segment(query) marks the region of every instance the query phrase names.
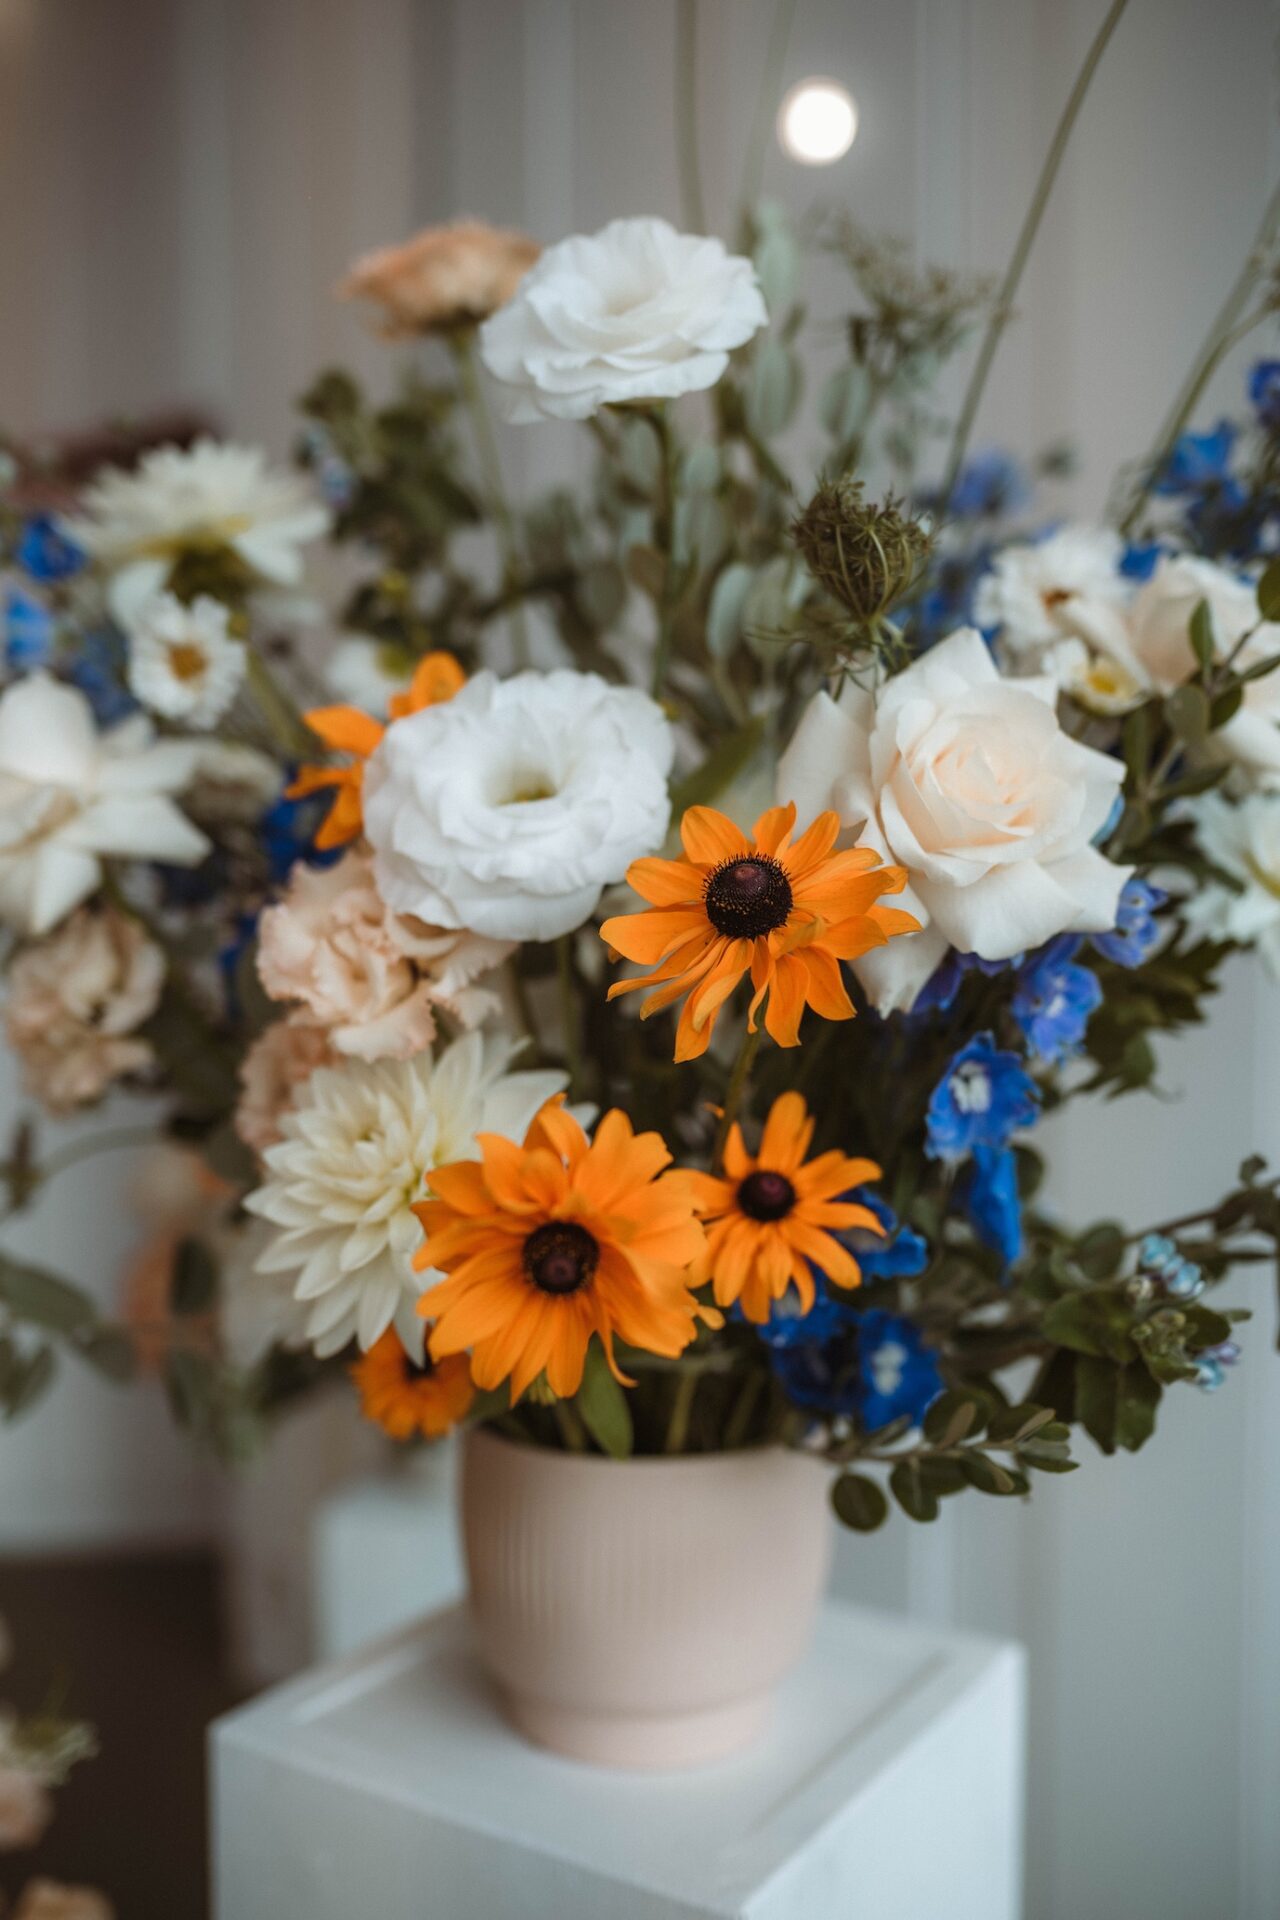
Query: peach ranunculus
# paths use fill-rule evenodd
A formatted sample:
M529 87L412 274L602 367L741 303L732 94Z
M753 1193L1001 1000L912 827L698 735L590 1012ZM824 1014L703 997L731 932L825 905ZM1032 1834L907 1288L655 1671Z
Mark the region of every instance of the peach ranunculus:
M240 1068L242 1092L234 1117L235 1131L248 1147L260 1154L282 1138L281 1120L291 1111L301 1090L317 1067L333 1063L334 1055L325 1030L281 1020L266 1027L247 1050Z
M536 242L522 234L466 219L426 229L402 244L385 247L356 259L338 290L341 297L372 300L381 310L378 330L385 338L403 338L476 324L507 303L542 251Z
M10 971L5 1023L8 1040L21 1061L28 1090L51 1112L64 1113L98 1100L114 1080L150 1065L153 1049L136 1031L158 1006L165 973L164 955L135 920L109 906L98 911L88 907L79 909L55 934L21 950Z
M218 1225L234 1196L234 1189L191 1148L165 1140L148 1151L130 1182L129 1198L146 1228L146 1236L125 1261L121 1282L121 1317L131 1337L139 1364L146 1371L158 1371L171 1349L175 1328L173 1281L178 1252L185 1237L207 1239ZM213 1321L209 1315L182 1314L181 1331L185 1344L208 1348L212 1343Z
M299 1003L293 1022L324 1029L335 1052L367 1059L407 1059L433 1043L439 1009L466 1028L476 1025L499 1006L496 994L473 983L498 966L513 949L510 943L455 930L443 930L387 908L375 886L371 855L356 849L330 869L296 867L283 900L261 916L257 967L265 990L274 999Z

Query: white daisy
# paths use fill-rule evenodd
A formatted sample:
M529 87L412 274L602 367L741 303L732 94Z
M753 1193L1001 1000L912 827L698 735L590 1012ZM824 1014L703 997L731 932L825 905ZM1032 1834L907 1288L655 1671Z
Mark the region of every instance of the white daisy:
M109 600L116 619L131 628L143 603L166 585L174 563L187 554L225 552L237 560L255 583L294 587L302 577L301 547L327 532L330 517L301 476L268 470L263 450L203 438L188 448L164 447L147 454L133 470L107 468L85 492L81 515L67 525L68 533L110 577Z
M411 1208L432 1168L476 1155L476 1134L485 1130L519 1141L541 1105L565 1085L565 1075L552 1071L507 1072L516 1044L500 1035L472 1033L454 1042L436 1058L425 1052L403 1061L350 1061L312 1073L294 1109L281 1121L283 1138L262 1156L270 1178L244 1202L247 1208L279 1229L255 1264L259 1275L295 1272L294 1296L310 1306L305 1332L319 1357L331 1356L355 1339L366 1351L393 1322L407 1351L421 1358L424 1328L415 1302L440 1275L414 1272L411 1258L422 1241L422 1229Z
M218 600L201 594L188 606L168 592L157 594L144 604L129 635L128 682L138 701L153 712L200 730L211 728L231 706L245 674L245 647L230 635L228 609Z
M1019 671L1038 671L1044 652L1066 638L1081 639L1094 648L1124 657L1123 609L1132 589L1120 571L1124 543L1112 529L1066 525L1039 542L1009 545L996 554L992 568L979 583L975 600L976 623L984 629L999 628L1001 648Z

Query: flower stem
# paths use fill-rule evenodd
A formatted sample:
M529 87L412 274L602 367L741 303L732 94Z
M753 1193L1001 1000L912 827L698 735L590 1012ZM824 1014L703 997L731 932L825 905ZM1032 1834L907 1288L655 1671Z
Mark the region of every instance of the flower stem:
M566 934L558 937L555 943L558 983L559 983L563 1047L570 1082L569 1089L570 1093L580 1089L583 1062L579 1042L578 1012L575 988L572 947L572 935Z
M681 1454L686 1448L693 1405L699 1383L700 1376L698 1370L681 1371L676 1388L670 1418L664 1443L664 1452L669 1455Z
M245 648L247 682L265 721L285 752L291 755L306 754L314 747L313 736L292 702L284 692L260 652L251 644Z
M955 427L942 492L943 504L949 502L962 463L984 388L1002 334L1012 316L1013 302L1076 121L1096 69L1128 1L1113 0L1080 69L1056 129L995 302Z
M656 514L655 537L665 563L658 610L659 628L652 673L651 692L655 699L661 699L670 663L674 639L674 622L676 599L676 570L675 537L678 496L678 451L664 404L660 403L644 410L658 442L661 459L661 492Z
M738 1115L753 1063L761 1041L762 1029L758 1027L753 1031L748 1029L745 1033L732 1071L716 1136L712 1163L718 1167L722 1165L724 1152L730 1131Z
M765 58L761 71L761 82L752 122L742 181L742 216L744 229L759 200L762 188L765 160L784 71L797 0L778 0Z
M742 1448L765 1383L764 1374L754 1370L746 1379L724 1430L723 1447L725 1451Z
M1197 405L1204 390L1226 353L1268 314L1265 305L1241 321L1241 311L1258 276L1260 264L1280 228L1280 185L1268 202L1256 236L1241 271L1218 312L1185 381L1160 430L1154 446L1139 468L1134 492L1118 528L1122 534L1128 534Z
M514 518L504 486L500 453L476 367L473 339L469 332L464 331L452 336L452 346L463 396L471 418L478 460L502 555L504 592L517 578L519 557ZM512 604L510 616L513 650L517 667L523 669L531 664L528 626L524 606L518 598Z
M691 231L704 235L708 229L699 166L697 134L697 0L677 0L677 23L675 57L677 163L685 215Z
M552 1410L566 1450L570 1452L583 1453L590 1451L588 1436L578 1413L570 1402L557 1398L552 1404Z

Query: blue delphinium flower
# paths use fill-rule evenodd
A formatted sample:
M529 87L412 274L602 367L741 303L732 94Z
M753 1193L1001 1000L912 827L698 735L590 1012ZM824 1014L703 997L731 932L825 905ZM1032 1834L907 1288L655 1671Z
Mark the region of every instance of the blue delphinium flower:
M892 1208L868 1188L860 1187L841 1197L867 1208L874 1214L883 1229L883 1238L866 1229L854 1228L839 1233L835 1236L855 1257L865 1279L882 1280L915 1276L923 1272L928 1263L929 1249L925 1238L912 1228L900 1223Z
M857 1333L858 1374L856 1408L861 1424L872 1432L905 1415L917 1422L944 1387L934 1351L925 1345L920 1329L905 1318L875 1309L858 1314Z
M1104 996L1094 971L1075 962L1081 943L1075 936L1065 935L1053 940L1032 957L1020 974L1010 1008L1024 1035L1032 1055L1044 1061L1061 1062L1080 1048L1089 1018Z
M1194 1357L1198 1375L1195 1382L1203 1391L1215 1391L1225 1383L1228 1368L1235 1366L1243 1356L1236 1342L1226 1341L1212 1348L1203 1350Z
M1161 556L1165 549L1159 541L1143 544L1130 544L1126 546L1119 567L1119 572L1124 578L1141 583L1150 579Z
M999 1255L1007 1267L1020 1257L1023 1247L1022 1222L1015 1152L1010 1146L1001 1148L977 1146L958 1184L957 1193L979 1238Z
M918 993L911 1010L911 1015L948 1010L953 1005L965 977L970 971L979 971L990 978L1021 963L1022 955L991 962L974 953L961 953L951 948Z
M124 685L124 661L125 651L123 637L113 630L107 629L86 634L67 668L67 676L88 698L99 725L105 728L113 726L138 710L138 703Z
M1204 1291L1205 1281L1199 1265L1186 1259L1172 1240L1158 1233L1147 1233L1140 1243L1137 1256L1139 1272L1148 1278L1170 1298L1184 1303L1195 1300Z
M772 1305L768 1321L756 1329L766 1344L776 1350L821 1346L833 1339L849 1324L849 1297L846 1291L833 1288L825 1275L815 1268L813 1274L815 1293L813 1304L807 1312L802 1310L799 1293L793 1284Z
M15 556L18 566L33 579L43 583L55 583L73 576L83 568L86 558L82 549L67 536L53 516L41 513L25 521L18 543Z
M22 675L48 665L52 653L55 627L52 613L40 600L15 587L10 589L6 598L4 613L4 659L11 672Z
M272 880L279 885L284 883L293 867L299 860L316 867L329 866L340 858L346 848L316 849L314 839L325 813L325 796L309 796L299 799L291 799L282 795L260 816L259 829Z
M926 1153L933 1158L961 1158L979 1146L1004 1147L1017 1129L1034 1124L1038 1111L1039 1092L1016 1052L999 1049L990 1031L976 1036L954 1056L944 1075L931 1094L926 1115Z
M1237 431L1233 423L1223 418L1213 430L1204 433L1184 432L1177 441L1165 465L1155 480L1152 490L1161 495L1176 495L1196 492L1227 477Z
M971 518L1007 515L1025 504L1030 496L1030 490L1021 468L1014 458L1001 449L989 449L973 455L961 469L950 498L949 512L956 517Z
M925 590L915 604L911 618L912 634L919 651L926 650L960 626L971 624L973 598L979 578L991 565L995 549L989 542L958 553L944 553L934 561L929 573Z
M1166 891L1135 875L1127 881L1120 894L1116 924L1112 931L1091 936L1091 944L1103 957L1125 968L1136 968L1144 963L1158 942L1161 930L1154 914L1168 899Z
M1242 561L1250 560L1258 552L1270 502L1255 495L1236 478L1226 477L1204 488L1188 507L1186 515L1187 525L1201 551Z
M1280 360L1271 359L1257 362L1250 373L1248 381L1248 397L1261 425L1272 431L1280 431Z

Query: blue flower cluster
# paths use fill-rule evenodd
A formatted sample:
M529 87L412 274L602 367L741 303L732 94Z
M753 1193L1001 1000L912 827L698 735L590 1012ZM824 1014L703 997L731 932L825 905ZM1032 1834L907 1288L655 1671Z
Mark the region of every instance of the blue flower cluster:
M54 516L46 513L30 516L21 527L11 559L15 567L25 578L25 583L10 585L3 606L3 653L6 666L13 674L25 674L47 666L52 657L56 628L55 614L44 589L55 587L77 574L85 564L86 554L67 536Z
M1224 418L1210 431L1182 433L1153 484L1154 493L1182 500L1186 533L1194 546L1211 556L1250 561L1272 545L1278 517L1275 490L1268 477L1271 463L1263 460L1256 475L1239 457L1248 440L1237 424ZM1247 392L1256 428L1267 437L1280 433L1280 361L1268 360L1257 363L1248 377Z
M1150 1280L1171 1299L1184 1303L1192 1301L1203 1292L1205 1284L1201 1268L1184 1257L1171 1239L1156 1233L1147 1233L1140 1244L1137 1257L1139 1273Z
M1039 1113L1039 1091L1016 1052L998 1048L992 1033L979 1033L956 1053L930 1097L926 1113L926 1153L932 1158L960 1160L978 1147L1005 1147L1016 1130L1033 1124Z
M1091 944L1098 953L1115 964L1131 969L1142 965L1150 955L1159 940L1161 930L1154 914L1168 899L1167 892L1135 875L1125 885L1120 896L1116 925L1110 933L1091 935Z
M1047 1062L1060 1063L1078 1050L1083 1041L1089 1017L1102 1001L1102 989L1095 973L1075 961L1082 942L1076 937L1064 934L1037 951L1020 970L1011 1009L1033 1056Z

